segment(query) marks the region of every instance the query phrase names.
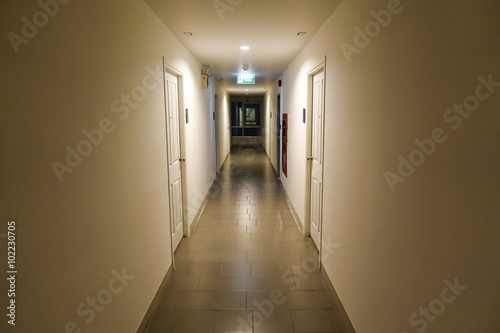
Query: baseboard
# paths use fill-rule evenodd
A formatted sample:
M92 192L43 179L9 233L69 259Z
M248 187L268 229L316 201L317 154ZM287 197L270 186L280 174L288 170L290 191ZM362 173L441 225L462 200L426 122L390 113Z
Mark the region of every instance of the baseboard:
M279 183L283 192L285 196L286 201L289 208L292 213L292 215L297 226L301 233L303 234L304 232L302 221L300 219L288 195L281 181L279 181Z
M190 226L189 235L191 234L198 224L204 211L211 194L215 191L215 184L217 180L218 179L214 179L210 189L207 193L194 219ZM228 153L225 158L223 163L218 173L217 172L217 176L223 168L228 159L229 155L229 153Z
M321 269L322 275L327 282L330 291L340 315L344 325L345 333L356 333L353 325L333 285L329 277L326 272L324 267L321 262ZM300 231L303 233L303 225L289 197L281 181L280 183L281 187L285 196L287 204Z
M190 226L189 235L189 237L198 224L205 209L207 203L210 196L213 191L214 185L216 181L215 178L211 186L199 208L197 213Z
M321 271L325 281L327 281L328 286L335 303L336 306L339 311L339 315L340 315L343 322L344 326L345 333L356 333L355 329L342 303L329 277L326 272L324 267L322 263L321 265Z
M230 152L228 152L225 157L223 162L222 162L220 167L217 171L216 174L217 176L220 175L222 169L224 165L228 159L230 154Z
M151 320L155 315L159 306L160 302L164 295L164 292L167 286L169 281L172 274L172 264L168 270L155 296L144 317L142 322L137 331L137 333L147 333L150 328Z
M173 271L172 272L173 265L171 265L164 278L144 318L142 322L137 331L137 333L146 333L149 331L151 318L155 316L160 302L163 297L163 294L165 290ZM213 192L214 185L213 183L211 188L206 195L194 219L190 226L190 234L195 229L197 225L200 220L209 198L211 193Z

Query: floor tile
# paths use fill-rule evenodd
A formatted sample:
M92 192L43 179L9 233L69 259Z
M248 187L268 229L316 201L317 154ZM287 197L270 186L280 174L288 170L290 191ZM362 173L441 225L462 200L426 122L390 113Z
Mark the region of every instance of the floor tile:
M176 264L176 268L173 275L220 275L222 267L222 263L185 263L181 262Z
M229 235L236 234L246 234L247 232L247 227L245 226L233 226L229 227L226 227L226 228L225 232Z
M196 262L221 262L221 256L220 251L202 251L204 252L199 251L195 251L193 257L191 258L191 262L195 263Z
M253 276L247 275L249 276L232 276L231 281L230 289L233 290L263 290L263 280L261 277Z
M209 310L210 306L210 302L214 292L208 291L184 291L178 293L176 301L173 309L180 310Z
M274 256L272 252L254 251L247 251L247 261L250 262L275 262Z
M326 289L326 286L321 275L302 272L302 274L300 275L293 274L298 278L295 279L296 287L297 290L317 290Z
M168 285L167 288L172 291L193 290L196 290L200 279L200 276L194 275L190 276L173 276Z
M210 310L246 310L246 291L215 291L210 302Z
M210 243L211 242L205 241L193 241L190 239L183 239L180 244L177 251L182 251L186 250L193 251L205 251L209 249Z
M286 310L283 310L271 312L259 311L257 310L253 312L254 333L258 333L289 332L294 332L294 325L293 327L290 311Z
M345 332L344 325L329 290L317 265L318 254L310 238L303 237L288 206L286 198L263 150L245 147L233 149L215 182L199 221L189 238L183 238L175 254L175 269L150 325L150 333L188 332L239 333Z
M156 319L149 328L148 333L162 333L171 332L175 320L177 315L177 311L172 310L160 309L156 312Z
M291 309L313 309L318 308L318 303L314 291L289 291L285 293L286 297L286 302L287 306Z
M252 275L260 276L265 275L280 275L281 273L279 266L279 265L273 262L253 262L252 265Z
M245 262L247 258L247 252L245 251L237 251L233 250L235 251L225 251L221 252L220 258L222 262L227 263L232 263L236 262L238 263Z
M286 291L275 289L270 291L247 291L246 306L247 310L259 310L265 313L269 312L273 312L276 310L280 310L289 309L287 301Z
M236 225L240 227L256 227L258 225L258 221L256 220L237 220ZM248 228L247 231L248 233Z
M194 254L194 251L190 251L186 250L184 251L179 251L175 254L175 258L176 262L190 262Z
M235 250L252 251L258 251L260 248L260 244L257 242L235 242Z
M288 275L278 275L262 276L263 282L263 290L270 290L279 289L284 291L295 290L295 281L296 277L291 273Z
M207 276L201 276L199 283L197 287L197 290L204 291L225 290L229 290L231 285L231 277L229 276L205 275Z
M176 318L173 326L172 333L211 333L214 321L215 316L215 312L211 311L179 311Z
M179 292L168 290L167 290L160 302L159 307L160 309L173 310L175 306Z
M321 310L292 310L291 315L295 332L305 332L309 333L318 332L334 332L335 328L330 318L330 316L327 310Z
M328 313L330 317L333 327L334 332L338 333L342 333L347 332L346 326L345 325L337 309L327 309Z
M215 316L212 333L253 333L253 319L251 311L217 311Z
M225 233L215 233L213 234L205 234L204 237L206 240L211 241L225 241L229 239L229 235Z
M238 262L234 263L224 262L222 266L222 270L221 274L223 275L240 276L246 276L251 275L251 263L243 262Z
M277 252L276 250L274 254L275 261L281 262L282 261L295 261L299 262L303 259L302 258L297 250L291 249L279 249Z
M232 234L228 235L228 240L238 242L251 242L252 240L251 234L246 233L244 234L241 233L237 234Z
M234 248L234 242L230 241L212 241L210 245L209 251L232 251Z
M336 306L333 298L330 292L331 291L324 289L326 290L316 290L314 291L319 307L322 308L332 309L336 308Z

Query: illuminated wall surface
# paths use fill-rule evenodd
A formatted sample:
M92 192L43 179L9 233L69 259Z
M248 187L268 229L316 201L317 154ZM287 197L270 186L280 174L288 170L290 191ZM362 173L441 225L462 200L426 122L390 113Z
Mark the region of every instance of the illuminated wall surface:
M282 113L288 113L287 177L280 177L302 223L306 222L307 127L302 121L302 108L308 108L307 73L326 59L325 168L323 202L323 238L340 245L323 263L358 333L449 332L500 332L499 265L499 171L500 47L500 1L344 1L282 75L282 87L270 86L262 107L264 146L276 167L276 137L276 94L281 93ZM142 1L123 0L118 3L60 1L1 3L0 92L0 194L0 258L7 263L8 222L15 221L16 247L16 327L7 323L10 281L4 278L0 283L1 332L136 332L171 263L165 144L164 98L161 74L161 56L183 74L183 105L190 110L190 121L185 128L187 221L192 222L230 148L229 130L218 132L218 166L215 162L215 134L210 105L214 92L218 94L219 128L229 128L229 95L213 81L209 90L200 88L200 64Z

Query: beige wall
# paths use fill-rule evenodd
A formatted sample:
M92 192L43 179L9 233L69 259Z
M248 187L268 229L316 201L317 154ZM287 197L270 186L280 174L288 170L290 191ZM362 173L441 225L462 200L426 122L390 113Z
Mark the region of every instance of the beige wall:
M498 262L499 244L499 156L498 152L499 130L500 87L475 89L482 84L478 77L492 75L494 82L500 82L500 3L496 1L401 1L356 1L344 2L288 68L283 77L284 113L290 113L289 142L289 175L283 183L301 219L305 222L306 164L306 127L301 121L301 109L307 106L307 73L326 57L326 117L323 239L340 245L323 261L327 271L358 333L414 332L495 332L500 330L500 321L496 309L500 308L498 278L500 271ZM376 28L371 11L387 10L388 5L393 12L391 21L380 31L373 30L373 39L367 47L358 39L358 48L349 63L341 48L342 41L356 47L354 26ZM385 178L386 171L398 174L399 155L420 164L416 141L430 138L435 129L435 138L436 149L426 140L428 156L403 183L396 183L393 192ZM457 114L452 117L447 110L465 101L475 110L476 92L481 99L478 111L464 113L466 117L459 126ZM453 293L444 281L454 283L468 287ZM432 307L427 318L419 312Z
M216 172L209 162L214 145L208 90L201 90L200 65L143 2L125 0L118 3L74 1L51 8L53 16L35 32L20 45L17 54L6 37L1 40L0 67L1 169L0 232L6 231L8 220L17 221L18 303L16 332L64 332L66 327L78 326L84 332L134 332L138 327L171 263L166 162L164 99L161 76L157 79L149 72L161 66L162 57L183 74L183 106L190 109L190 120L185 133L187 193L190 223L199 207L198 196L204 196ZM4 37L10 32L22 35L23 16L31 20L41 8L36 2L5 2L0 5L1 26ZM94 145L79 144L82 151L87 155L59 180L52 167L54 160L65 165L66 145L76 150L80 141L87 140L81 131L97 129L108 131L101 136L94 131ZM102 312L90 311L88 297L100 299L107 304ZM4 278L0 284L2 292L0 307L6 308L4 293L7 286ZM6 244L2 237L0 255L6 259ZM115 276L124 273L130 280L121 283ZM5 331L6 321L3 314L0 331ZM122 94L135 96L125 103Z
M230 151L231 147L231 133L230 126L231 128L230 107L230 96L221 84L214 80L216 94L218 97L217 114L218 112L217 122L218 120L218 133L216 134L218 137L218 159L217 170L220 170L226 158Z
M478 89L480 107L459 125L446 111L477 91L479 75L500 82L499 51L500 6L498 1L466 2L402 2L403 7L366 47L359 47L348 64L339 44L354 44L354 28L374 20L370 10L380 11L395 1L345 1L283 74L283 113L289 113L289 175L281 179L301 219L305 221L306 175L306 125L302 123L301 109L307 106L307 72L327 57L324 238L341 245L323 263L358 332L416 332L428 322L427 332L494 332L500 330L498 293L499 193L498 115L500 87ZM18 311L17 331L61 332L72 321L86 332L133 332L138 326L170 264L163 92L148 69L161 65L161 56L183 74L183 107L190 109L190 122L185 128L187 219L190 224L214 177L214 137L209 90L200 89L200 65L142 2L125 0L117 4L70 1L20 44L17 54L6 36L10 32L22 35L23 16L31 20L40 8L37 3L1 3L0 26L4 34L0 50L0 135L1 169L0 232L5 232L7 220L17 221ZM399 154L406 158L418 148L414 141L426 139L439 127L448 138L402 183L397 183L392 191L384 175L387 171L397 174ZM59 180L52 167L53 162L65 163L67 145L75 149L85 137L82 131L98 128L109 133L94 137L98 144ZM411 324L408 318L421 307L440 306L442 296L450 302L432 323L417 313ZM444 280L454 282L455 277L460 285L468 285L453 302ZM102 312L92 312L87 304L89 297L109 301ZM121 94L137 96L127 108ZM1 238L0 256L6 257L5 239ZM217 88L222 111L226 94ZM115 276L123 273L131 279L120 283ZM5 309L6 297L1 297L0 306ZM8 289L3 279L0 290Z
M277 159L278 153L277 142L277 138L280 134L277 130L277 96L281 90L278 86L277 80L273 86L269 87L264 98L264 108L265 112L263 115L266 120L265 128L263 129L265 134L264 146L269 157L271 163L279 175L281 171L277 169ZM272 118L270 117L272 112Z

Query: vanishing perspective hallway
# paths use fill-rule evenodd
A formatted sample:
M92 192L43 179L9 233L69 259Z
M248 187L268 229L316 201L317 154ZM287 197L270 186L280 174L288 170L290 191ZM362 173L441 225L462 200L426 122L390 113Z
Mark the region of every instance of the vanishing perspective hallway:
M327 285L318 268L318 255L310 239L302 236L287 203L285 196L264 151L260 148L250 147L233 148L210 195L208 202L201 218L191 237L183 239L175 255L176 268L170 280L149 331L155 333L180 332L184 333L221 332L344 332L344 326Z

